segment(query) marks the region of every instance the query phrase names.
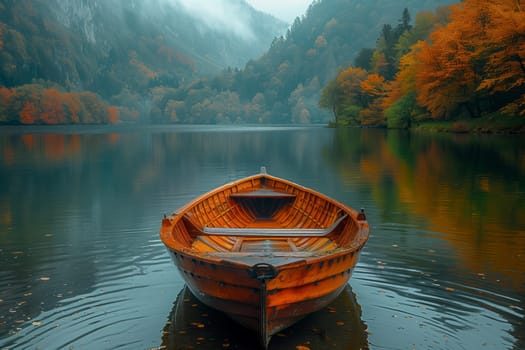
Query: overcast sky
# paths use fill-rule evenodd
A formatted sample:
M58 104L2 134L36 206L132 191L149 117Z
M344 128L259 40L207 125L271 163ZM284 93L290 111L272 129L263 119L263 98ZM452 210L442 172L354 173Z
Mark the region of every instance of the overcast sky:
M296 17L303 15L306 11L312 0L247 0L253 7L259 10L270 14L291 24Z

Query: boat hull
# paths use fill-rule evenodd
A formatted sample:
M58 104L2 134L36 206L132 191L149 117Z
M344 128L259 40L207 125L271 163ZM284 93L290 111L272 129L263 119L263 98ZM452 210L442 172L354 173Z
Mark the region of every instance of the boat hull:
M358 260L359 251L350 251L308 260L295 261L289 266L282 266L274 278L263 283L253 277L252 266L238 266L233 262L222 261L221 266L207 260L185 255L168 249L174 263L193 295L204 304L222 312L241 325L259 333L263 347L267 347L272 336L308 315L325 307L338 297L349 281L354 267ZM261 323L262 313L266 319L263 331ZM264 287L265 300L261 300L261 295ZM260 261L268 261L262 257Z
M348 283L361 251L369 237L369 226L363 211L359 212L319 193L288 181L262 173L220 187L197 198L163 220L160 235L173 261L192 293L203 303L226 314L244 327L255 330L259 335L263 348L267 348L272 335L293 324L307 315L323 308L336 298Z

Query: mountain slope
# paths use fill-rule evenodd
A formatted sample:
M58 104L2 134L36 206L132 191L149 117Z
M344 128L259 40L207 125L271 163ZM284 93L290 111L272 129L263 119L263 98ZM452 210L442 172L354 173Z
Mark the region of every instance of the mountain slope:
M295 21L285 36L275 39L267 53L257 60L252 60L239 72L228 71L208 83L204 82L200 88L193 84L174 98L184 101L177 111L180 120L194 122L195 118L204 117L206 122L224 122L223 118L210 119L210 115L226 114L220 109L224 100L228 100L230 122L301 123L326 122L330 115L317 108L321 87L334 78L339 70L351 64L361 49L374 46L384 24L397 25L406 7L413 16L421 10L433 10L437 7L458 2L453 0L374 0L320 0L312 3L304 17ZM197 89L203 97L198 103L186 97L189 92L196 94Z
M274 37L285 31L286 24L270 16L256 11L241 0L224 0L214 3L218 5L212 12L190 6L191 2L180 0L18 0L0 0L0 24L3 46L0 50L0 85L10 87L25 84L40 79L57 83L68 89L94 91L107 98L118 93L124 88L143 91L158 81L175 85L180 82L215 73L229 66L243 66L248 59L261 55Z

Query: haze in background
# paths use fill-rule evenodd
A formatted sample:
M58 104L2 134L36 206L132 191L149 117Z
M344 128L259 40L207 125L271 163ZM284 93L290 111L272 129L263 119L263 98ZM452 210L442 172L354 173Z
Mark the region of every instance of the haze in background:
M164 0L165 2L174 6L178 5L188 14L204 24L210 29L217 31L230 32L236 35L240 38L247 41L252 41L256 38L251 26L251 17L245 6L235 2L224 0L215 0L211 1L207 0Z
M297 16L301 16L305 13L308 7L312 2L312 0L246 0L248 3L258 10L268 13L274 16L291 24Z

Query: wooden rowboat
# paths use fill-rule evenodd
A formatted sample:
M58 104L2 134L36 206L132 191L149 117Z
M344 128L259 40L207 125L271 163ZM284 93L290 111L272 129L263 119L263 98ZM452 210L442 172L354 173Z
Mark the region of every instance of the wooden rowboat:
M172 259L192 293L204 304L223 312L240 324L258 332L262 346L267 349L272 335L291 325L307 315L323 308L336 298L346 286L361 250L369 237L369 226L363 210L359 212L322 194L289 181L269 175L263 167L260 173L222 186L197 198L162 220L160 235Z

